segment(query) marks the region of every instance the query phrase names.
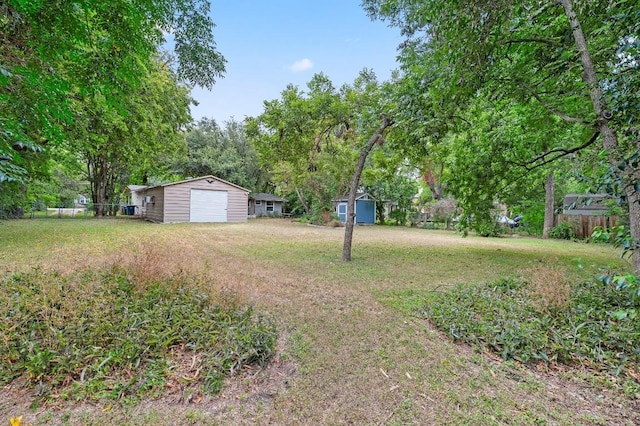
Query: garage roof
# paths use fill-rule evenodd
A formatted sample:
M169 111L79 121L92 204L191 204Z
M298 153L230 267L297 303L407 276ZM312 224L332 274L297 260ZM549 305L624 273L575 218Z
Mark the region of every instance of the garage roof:
M212 175L207 175L202 177L192 178L176 182L168 183L157 185L147 188L148 189L159 187L165 187L169 186L182 184L194 181L201 180L208 180L206 181L215 180L225 184L229 185L246 192L249 194L250 190L240 186L224 180L216 177Z

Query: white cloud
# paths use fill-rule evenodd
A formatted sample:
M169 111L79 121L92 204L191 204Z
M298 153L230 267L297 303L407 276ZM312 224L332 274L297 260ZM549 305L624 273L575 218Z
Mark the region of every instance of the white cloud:
M294 72L299 72L308 70L312 68L313 68L313 62L309 59L305 58L295 62L287 68L290 70Z

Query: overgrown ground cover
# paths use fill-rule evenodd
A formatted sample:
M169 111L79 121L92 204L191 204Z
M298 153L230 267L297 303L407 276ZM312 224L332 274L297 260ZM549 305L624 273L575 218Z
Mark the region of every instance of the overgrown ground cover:
M422 314L452 338L492 350L506 360L513 360L543 369L563 367L587 368L604 376L611 374L624 390L634 397L640 397L639 369L640 343L640 324L636 319L623 313L635 308L635 302L625 292L596 280L577 283L565 282L557 269L542 266L529 277L521 279L505 279L489 283L460 285L445 293L433 293L425 298Z
M231 295L215 295L198 287L193 278L178 276L170 279L144 281L129 269L115 266L109 270L97 272L86 270L66 276L53 272L34 271L14 274L2 282L0 301L1 332L3 343L0 347L0 384L23 382L23 387L36 390L33 406L56 402L87 400L132 400L161 395L168 386L181 386L184 397L190 399L204 393L214 394L219 391L226 376L250 364L264 365L274 351L277 334L270 321L254 314L252 307L241 307Z
M513 361L506 362L476 347L454 342L418 314L429 296L462 284L497 282L503 279L524 280L542 266L551 266L570 282L589 281L603 265L619 265L617 250L606 246L513 237L490 239L462 236L444 231L378 227L356 228L352 263L339 262L343 229L315 227L278 220L261 220L235 225L176 224L155 225L133 220L27 220L0 223L0 264L5 275L28 272L36 265L40 271L67 274L84 267L100 271L113 265L143 265L144 276L171 278L177 276L198 277L198 286L214 294L232 294L237 302L273 319L279 333L278 350L265 369L249 369L225 381L221 393L187 401L167 384L163 393L149 394L140 401L100 399L79 403L59 403L30 408L35 391L25 391L18 382L5 385L0 392L0 420L21 414L31 424L493 424L639 424L638 402L615 377L595 375L588 369L529 369Z

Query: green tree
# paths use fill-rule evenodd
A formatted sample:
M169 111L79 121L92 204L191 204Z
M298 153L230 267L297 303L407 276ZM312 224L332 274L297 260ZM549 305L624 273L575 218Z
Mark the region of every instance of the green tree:
M511 101L488 101L483 97L478 97L473 105L459 113L466 119L447 135L444 142L449 145L448 166L449 171L448 186L451 194L460 202L463 209L462 224L486 235L494 231L496 219L492 211L495 200L511 207L526 199L544 199L544 185L553 170L566 165L567 161L541 165L532 164L531 159L536 157L538 152L550 149L551 143L567 145L586 136L584 127L548 117L545 108L534 102L524 104ZM550 199L549 209L546 215L547 219L553 220L553 199Z
M342 261L351 261L353 231L355 220L355 200L360 184L360 179L366 163L367 158L374 147L384 143L387 130L393 125L393 113L394 103L392 93L395 86L390 82L379 84L374 73L365 69L359 74L351 88L347 89L345 96L345 111L349 112L355 138L352 148L357 153L357 162L350 182L346 216L345 231L342 254Z
M185 149L184 137L180 131L191 119L189 112L190 99L187 89L177 84L170 70L158 62L155 72L150 75L145 85L128 93L120 102L122 108L117 108L109 103L107 99L99 93L93 93L88 96L76 95L73 120L66 131L73 137L68 146L69 151L79 153L86 165L87 178L89 182L96 215L115 214L120 195L132 173L147 175L154 173L159 158Z
M481 92L485 99L508 101L523 105L536 102L545 109L550 121L553 117L584 128L583 138L552 137L546 150L539 144L533 145L541 150L528 160L526 168L541 167L597 144L607 153L608 162L618 178L617 190L628 200L631 233L635 242L640 238L640 200L635 186L638 179L637 133L624 134L638 125L638 112L624 103L635 98L626 88L638 86L638 62L625 60L638 52L632 45L637 41L639 27L637 6L632 2L586 1L581 0L535 1L481 1L452 3L442 0L415 2L404 0L365 0L364 5L369 14L386 19L400 27L408 39L401 55L405 71L420 75L435 70L435 77L430 79L432 104L442 104L445 111L454 114L469 107ZM640 251L632 255L636 272L640 272ZM621 126L611 111L626 118L631 125Z
M247 132L258 153L262 166L272 168L272 180L282 194L295 193L306 214L320 216L331 209L331 200L346 190L350 168L351 156L343 150L343 145L348 145L353 138L353 129L346 113L344 104L345 88L338 91L324 74L316 74L308 84L306 92L290 84L282 93L280 99L265 102L264 112L256 118L248 118L246 127Z
M209 17L209 2L205 0L168 0L104 1L11 0L0 4L0 134L0 181L24 181L30 168L26 163L33 153L52 152L64 141L72 138L77 127L71 123L77 116L79 100L89 102L85 110L116 109L120 115L126 115L127 96L144 89L150 75L156 72L159 53L166 34L171 34L177 59L175 70L178 79L209 88L224 71L225 60L217 51L212 33L213 23Z
M331 213L331 199L348 191L347 217L342 259L348 261L351 257L351 245L353 232L355 195L360 186L360 179L368 155L375 145L384 142L383 134L392 123L387 112L391 107L391 84L380 84L372 71L364 69L351 85L346 85L337 90L324 74L316 74L308 84L308 91L304 92L291 84L283 91L280 99L265 102L265 110L259 117L247 119L247 131L264 165L272 167L274 183L284 192L295 192L306 214Z
M349 188L347 207L344 243L343 241L342 261L351 261L353 230L355 222L355 201L360 183L360 178L364 169L367 157L373 148L375 144L382 144L384 140L383 136L385 132L393 123L387 115L381 113L379 126L371 132L369 138L360 148L356 167Z
M224 127L220 127L215 120L205 118L198 122L186 135L187 147L188 151L186 157L175 164L174 170L184 177L192 177L206 175L214 175L220 178L255 191L265 190L268 178L266 174L258 163L257 154L245 135L243 124L232 119L224 123Z
M338 91L324 74L316 74L307 85L308 91L304 92L290 84L282 93L281 99L265 102L265 109L261 116L247 120L247 131L264 164L272 167L274 183L284 191L295 192L306 214L331 213L331 198L342 195L348 189L347 218L342 258L346 261L351 260L351 245L353 230L355 197L360 185L360 178L368 155L375 145L383 142L383 133L393 123L385 111L390 110L390 84L380 84L372 71L364 69L352 85L344 85ZM309 203L309 192L315 205Z
M385 223L384 211L386 203L391 202L399 213L401 222L406 222L407 215L414 209L413 198L418 192L417 169L408 166L405 158L385 145L380 149L374 151L369 158L369 163L363 171L361 179L364 190L377 200L376 207L376 213L377 219L381 224Z

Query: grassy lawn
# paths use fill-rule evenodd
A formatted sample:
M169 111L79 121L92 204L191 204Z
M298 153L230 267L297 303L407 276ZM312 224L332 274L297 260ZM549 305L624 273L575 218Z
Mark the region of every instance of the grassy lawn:
M256 220L243 224L189 224L157 225L127 218L118 220L44 219L0 222L0 273L7 275L34 270L57 271L62 275L85 269L100 271L119 266L131 271L133 280L167 282L178 276L197 277L197 287L212 294L233 294L236 300L273 319L279 334L277 353L265 369L248 369L228 379L219 395L186 400L178 390L166 388L167 393L128 403L108 399L88 402L60 401L33 407L35 391L14 383L0 388L0 423L20 414L28 424L368 424L400 425L451 424L456 425L503 424L526 425L551 424L639 424L640 418L638 401L623 394L615 383L583 371L563 370L535 371L451 341L414 312L428 295L457 285L527 277L544 265L558 269L566 280L577 282L593 279L603 265L621 266L617 250L607 246L510 236L499 238L462 237L452 232L388 227L357 227L354 233L353 262L340 262L343 229L314 227L282 220Z

